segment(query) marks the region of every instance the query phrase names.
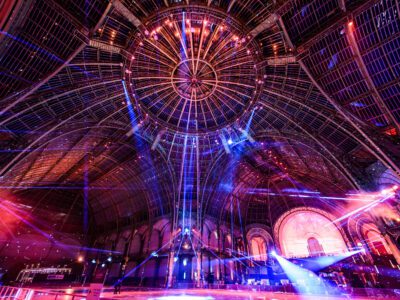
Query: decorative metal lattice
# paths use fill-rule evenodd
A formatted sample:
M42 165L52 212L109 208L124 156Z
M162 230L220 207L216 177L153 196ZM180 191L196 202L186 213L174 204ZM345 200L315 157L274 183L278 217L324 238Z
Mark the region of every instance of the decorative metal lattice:
M180 12L157 18L147 27L152 29L147 31L135 40L132 49L132 60L128 72L131 76L132 90L136 99L141 107L156 121L171 129L183 132L192 132L199 133L222 128L236 121L258 97L264 79L257 67L257 56L259 52L251 41L250 37L246 37L237 26L231 24L222 18L199 12L193 13Z

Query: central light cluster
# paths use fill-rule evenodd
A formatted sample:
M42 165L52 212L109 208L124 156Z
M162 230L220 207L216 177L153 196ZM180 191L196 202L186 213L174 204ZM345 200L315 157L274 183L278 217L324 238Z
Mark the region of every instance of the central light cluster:
M172 84L176 92L184 99L188 101L199 101L211 96L217 88L218 81L216 72L212 66L207 62L201 59L192 58L192 59L181 61L173 72L172 80Z
M187 12L178 11L154 17L147 25L148 30L134 39L131 49L132 59L130 63L130 75L133 93L140 106L154 121L179 132L192 133L208 132L226 127L239 119L255 101L259 94L261 88L259 71L257 67L256 58L258 54L255 43L241 32L240 27L231 20L227 23L227 18L214 15L210 12Z

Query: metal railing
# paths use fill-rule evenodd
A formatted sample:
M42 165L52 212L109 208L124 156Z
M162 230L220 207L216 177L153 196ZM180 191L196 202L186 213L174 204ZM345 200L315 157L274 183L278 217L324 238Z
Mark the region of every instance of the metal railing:
M229 284L220 284L216 283L212 284L204 284L199 287L196 283L178 283L172 288L181 289L192 289L197 288L231 290L245 291L264 292L276 293L295 294L299 294L318 295L311 292L299 292L297 286L290 284L277 286L263 285L251 285ZM325 290L324 296L341 296L364 297L389 298L400 299L400 289L378 288L362 288L340 287L330 287Z
M0 286L0 299L6 299L29 300L34 300L38 299L43 300L86 300L86 295L64 293L50 292L43 290L37 290L26 288L6 286Z
M53 291L7 286L0 286L0 300L5 299L30 300L86 300L86 291L80 290L75 290L75 294L61 291ZM326 293L324 296L339 296L371 298L379 299L383 298L390 299L400 299L400 289L363 288L337 288ZM257 292L295 294L299 294L294 287L289 285L285 286L264 286L260 285L256 286L248 285L220 284L213 284L200 287L201 288L218 290L235 290ZM143 291L155 291L166 290L164 289L156 288L134 287L123 287L122 294ZM176 289L191 289L200 288L193 284L177 285L173 287ZM107 287L102 291L112 293L113 288ZM307 294L310 295L317 295L315 294ZM78 293L83 292L82 295Z

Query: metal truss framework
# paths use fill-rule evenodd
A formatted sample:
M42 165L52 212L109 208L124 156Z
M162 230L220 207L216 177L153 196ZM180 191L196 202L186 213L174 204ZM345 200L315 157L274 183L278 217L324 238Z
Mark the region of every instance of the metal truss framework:
M375 119L386 119L385 130L392 126L399 129L398 108L387 102L384 92L391 86L394 90L395 82L388 80L385 85L378 85L367 60L368 54L374 49L399 40L398 33L375 46L363 47L358 30L358 18L378 2L327 1L326 6L335 10L331 18L312 3L304 8L299 7L298 1L234 1L179 2L166 0L156 4L152 1L94 1L102 8L87 27L78 14L75 18L71 12L77 1L68 1L65 7L56 0L52 0L60 15L48 15L54 21L48 31L61 16L70 21L74 35L82 39L62 60L53 65L55 50L32 35L28 43L45 48L48 60L40 81L32 85L9 86L9 93L0 99L2 115L0 124L9 134L8 146L21 151L5 153L0 173L5 179L20 174L14 185L20 186L40 164L48 165L48 172L54 174L54 185L81 183L83 168L87 158L77 156L73 166L62 172L62 166L75 148L89 148L93 161L89 177L104 184L111 181L116 187L124 187L134 195L134 186L139 186L147 203L147 217L135 217L137 222L155 220L163 214L171 214L177 226L185 190L184 177L194 184L190 193L197 222L211 214L220 219L224 218L227 197L220 200L218 195L207 191L218 187L213 167L222 159L234 157L233 145L251 137L255 142L268 144L282 163L293 169L292 174L310 174L317 171L309 155L323 156L321 168L330 182L339 182L337 189L363 189L366 185L359 180L366 167L377 160L400 175L397 148L381 129L370 123ZM366 118L351 109L355 98L343 99L324 80L324 74L332 74L345 64L357 67L350 72L360 74L368 95L379 109L378 113L368 111L372 116ZM332 52L325 64L334 66L320 73L311 59L322 50L321 41L336 33L341 26L345 29L344 40L354 55L348 60L341 60ZM108 229L110 219L123 220L130 218L123 214L123 195L108 195L113 214L105 219L100 213L94 221ZM46 153L46 147L70 135L74 136L55 159ZM23 74L28 67L27 56L20 60L7 49L0 49L14 61ZM129 157L145 153L147 163L142 168L138 162L129 168ZM163 192L167 194L169 210L156 209ZM117 145L122 141L125 146L117 147L111 152L88 143ZM38 171L33 184L42 185L48 177ZM103 128L120 128L114 132L96 136L95 131ZM41 2L37 1L28 17L34 19ZM101 195L95 195L94 203L107 210L101 202ZM194 167L187 170L183 162L194 159ZM303 39L302 34L310 27L315 27L311 35ZM272 175L270 184L277 190L282 189ZM334 51L335 43L331 40L324 51ZM380 24L393 26L393 21L380 18ZM64 45L61 35L55 38L55 45ZM164 159L163 164L158 160L151 162L155 153ZM354 30L348 31L347 23L354 19ZM250 124L247 138L242 135L246 124ZM9 67L1 65L12 77L16 75ZM323 16L324 23L319 24L314 16ZM129 96L125 93L122 82L127 83ZM154 184L161 186L159 191L153 192ZM317 179L303 184L317 185ZM103 160L108 162L107 167L100 167ZM134 122L140 129L132 132ZM29 49L33 46L17 41ZM170 178L164 178L166 167ZM122 165L126 166L118 173L114 174ZM300 20L296 29L292 24ZM133 185L126 184L129 177ZM129 199L133 207L136 200ZM184 9L186 19L181 18ZM375 31L385 30L383 26Z

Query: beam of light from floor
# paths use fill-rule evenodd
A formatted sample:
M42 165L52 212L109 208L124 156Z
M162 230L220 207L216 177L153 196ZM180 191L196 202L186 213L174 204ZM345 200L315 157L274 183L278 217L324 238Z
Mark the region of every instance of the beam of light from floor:
M309 198L316 199L316 198L329 200L350 201L362 202L366 202L371 204L371 202L378 199L375 198L390 195L394 196L399 186L395 185L379 192L369 193L360 193L356 194L352 193L346 194L346 197L328 196L324 196L319 193L321 192L317 192L305 191L296 189L293 191L290 189L286 190L289 192L297 192L297 194L275 193L269 189L259 188L249 188L245 190L246 193L251 194L260 194L272 196L296 197L299 198Z
M48 132L44 130L18 130L4 129L0 129L0 133L20 134L43 134ZM62 134L66 132L60 131L54 131L54 133L58 134Z
M31 220L34 216L28 215L27 211L19 207L21 206L19 205L7 200L3 200L2 202L3 206L8 206L8 208L12 210L15 214L19 216L17 219L21 221L21 218L25 220L29 217ZM50 226L46 223L40 218L35 218L35 220L34 220L36 224L40 224L40 226L44 227L49 230L53 233L53 235L56 233L61 236L63 236L63 233L61 233L55 230L54 227ZM32 209L32 207L31 206L21 205L26 209Z
M302 266L306 269L316 272L321 270L345 259L357 254L364 252L364 249L360 249L358 250L350 251L342 254L340 255L324 256L307 258L303 259L296 259L302 262Z
M248 121L246 124L245 129L239 128L239 130L241 133L242 134L240 140L247 139L249 142L254 143L255 143L255 141L254 139L249 133L253 118L253 117L255 113L255 109L253 109L250 116Z
M175 267L175 265L178 260L178 259L182 245L183 241L183 236L181 236L181 238L177 253L174 255L172 268L171 273L173 274Z
M242 133L239 139L240 140L235 143L230 136L227 141L223 131L220 135L222 143L227 154L233 154L230 159L233 161L240 161L244 153L245 144L245 140L248 139L253 144L254 140L248 138L248 133L250 129L254 114L255 111L253 110L246 124L245 130L240 130ZM219 188L229 194L233 191L234 185L234 176L235 172L234 168L226 173L228 174L224 181L219 184ZM231 150L229 146L235 144L236 145L235 149Z
M0 31L0 35L3 35L17 42L22 44L35 51L41 53L39 54L43 54L53 60L61 64L65 62L65 61L56 55L47 51L39 46L29 42L19 37L13 35L5 31Z
M202 238L200 238L195 235L193 235L202 245L204 247L215 257L225 265L228 270L232 270L236 278L239 278L238 274L234 270L235 269L230 266L225 262L233 259L224 259L219 256L207 245L200 239ZM221 274L220 275L221 277Z
M0 75L2 75L6 77L8 77L14 80L21 81L25 83L30 85L34 85L36 83L33 81L27 80L24 78L23 78L20 76L13 75L9 73L1 72ZM1 115L3 116L12 115L12 112L6 111L1 111L0 114ZM9 97L11 98L10 95Z
M233 256L235 255L231 254L235 259L235 260L239 261L248 260L250 261L257 266L262 266L262 265L258 263L259 262L261 262L261 260L257 262L255 260L261 257L261 255L253 255L255 256L248 255L244 255L236 251L234 251L232 252L242 257Z
M341 217L338 218L331 222L332 223L338 223L350 217L359 213L362 213L369 210L377 205L378 205L393 197L395 195L394 193L390 193L390 194L380 199L373 201L370 203L366 205L360 207L354 210L353 210L346 214Z
M182 32L181 35L182 39L181 44L182 42L181 55L181 60L188 59L190 58L188 56L187 58L185 52L187 48L186 33L186 12L182 12L182 23L181 28Z
M82 251L82 250L90 252L94 252L110 254L110 253L113 254L119 255L124 254L120 251L110 250L106 250L99 248L87 247L83 247L80 245L69 245L58 241L53 238L51 241L52 242L56 245L55 246L59 247L65 250L69 249L74 250L78 250ZM47 246L48 244L44 242L35 241L35 245L40 245Z
M131 102L130 97L128 93L125 80L122 80L123 90L124 90L125 98L127 105L129 115L132 129L136 128L138 126L137 121L137 119Z
M245 267L245 268L249 268L248 267L242 260L244 259L241 259L232 254L231 255L233 259L228 259L228 261L235 261L239 263ZM253 263L257 266L261 266L259 265L253 261Z
M349 201L366 202L370 202L371 201L370 198L365 199L357 198L340 197L328 196L314 196L310 195L294 194L277 194L274 196L284 196L291 197L304 198L321 199L330 200Z
M241 213L241 211L239 197L235 197L237 202L237 206L238 214L239 221L242 238L242 242L244 243L245 231L245 227L244 229ZM247 254L247 249L244 249L244 252L246 256ZM245 246L244 248L246 248Z
M186 209L186 179L187 181L186 175L186 171L187 171L186 167L186 163L187 143L188 137L189 136L185 135L183 149L181 165L180 183L179 190L179 194L183 193L182 194L182 236L185 231L185 227Z
M84 167L83 178L83 185L84 183L83 192L83 228L84 240L86 244L88 241L89 221L89 188L88 190L89 182L89 173L88 158L88 154L85 154L84 158L84 162L83 169Z
M186 186L184 187L186 191L185 194L187 195L189 194L189 219L188 223L189 230L190 230L192 226L191 221L192 223L192 212L194 184L194 158L193 160L194 152L194 147L195 143L193 138L192 138L190 154L189 161L189 166L187 174L186 173L187 180L190 180L189 184L186 180ZM188 193L187 189L189 189L189 193Z
M48 240L53 242L54 240L53 236L50 235L43 231L33 224L27 220L16 213L11 209L10 209L1 203L4 201L6 201L6 200L1 198L0 208L2 209L16 218L26 225L33 229Z
M232 194L230 197L230 227L231 233L230 231L231 243L231 250L233 253L234 237L234 206L233 204L234 198Z
M315 194L319 195L321 193L317 191L306 190L308 189L289 188L283 188L282 191L285 192L290 193L294 193L311 194Z
M228 194L231 194L234 188L234 177L235 171L234 167L230 167L230 169L225 172L226 176L224 176L222 180L219 184L219 189L225 191L227 195ZM227 154L233 153L232 154L234 155L230 156L229 155L229 160L234 161L238 156L238 155L236 151L232 153L232 152L227 141L225 137L224 132L221 133L221 138L222 142ZM232 141L230 137L228 141ZM229 165L228 163L228 167L229 169Z
M172 237L170 237L172 238L168 241L158 249L154 251L146 258L139 264L132 269L128 272L121 278L116 280L114 284L115 285L118 283L122 282L124 280L137 270L137 269L141 267L154 257L158 256L158 253L170 244L176 237L176 235Z
M286 259L280 256L275 253L272 254L276 259L289 279L294 284L294 288L301 294L315 294L322 295L326 294L331 288L328 283L323 280L310 270L304 269L292 263Z
M223 133L221 133L220 136L222 144L226 153L226 154L230 154L231 153L230 148L226 139Z
M367 194L365 195L359 194L358 197L345 197L327 196L323 196L318 192L310 193L308 192L305 194L300 193L296 194L278 193L272 192L268 189L258 188L249 188L243 191L248 194L255 194L272 196L281 197L291 197L300 198L321 199L330 200L349 201L366 202L370 202L373 198L372 196ZM360 197L363 196L364 198Z
M151 189L156 192L157 197L156 197L159 201L159 207L161 210L161 214L164 214L164 207L161 199L158 181L158 176L154 173L155 169L151 155L149 153L149 149L146 149L146 145L142 141L140 137L136 138L138 139L134 139L137 154L142 153L146 156L147 160L151 166L151 171L153 172L152 177L157 182L151 181ZM128 91L125 80L122 80L122 83L126 101L130 120L131 124L131 130L127 134L127 136L134 136L134 133L140 129L141 125L138 121L139 116L136 116Z
M58 63L63 64L66 62L66 61L54 54L39 46L21 38L13 35L5 31L0 30L0 35L3 35L15 41L24 45L33 50L34 50L34 53L45 56ZM66 65L71 68L77 70L82 73L89 77L95 78L98 79L102 79L96 75L95 75L81 67L72 64L70 65ZM28 80L21 78L17 78L31 84L32 84L36 83L32 81L26 81ZM6 73L3 75L9 76L16 77L12 75Z
M41 185L35 186L31 185L27 184L28 185L20 185L16 186L12 185L6 186L0 186L0 189L42 189L61 190L80 190L84 189L84 186L39 186ZM119 191L121 190L126 191L126 188L110 187L98 187L88 186L87 189L90 190L102 190ZM143 191L142 187L137 189L132 189L130 185L130 190L134 190ZM36 183L31 183L34 184Z
M56 55L37 45L29 42L30 41L25 40L20 37L13 35L5 31L0 30L0 35L3 35L15 41L24 45L33 50L37 53L42 54L46 56L52 60L61 64L64 64L66 61ZM72 64L71 65L67 64L70 68L78 70L79 72L83 73L88 76L95 78L100 79L99 77L84 69ZM35 82L30 82L33 83Z
M189 239L189 240L191 244L191 248L196 258L196 260L198 256L196 251L195 250L194 244L190 234L188 235Z
M245 129L246 135L248 135L252 122L255 112L255 109L253 109L250 116Z
M17 238L16 237L14 233L11 229L10 227L13 225L9 224L7 224L4 220L3 222L3 218L0 218L0 226L1 224L12 238L13 239ZM0 242L4 242L2 243L9 241L4 239L3 239L1 240L0 241ZM0 227L0 232L4 232L5 231L1 230L1 225Z
M382 240L383 236L381 237L377 237L373 239L368 238L362 239L357 239L358 242L362 244L363 243L364 245L368 245L369 246L376 242L382 242ZM371 229L370 227L370 229L374 230L373 226ZM365 224L364 226L366 226Z
M2 204L7 200L0 198L1 202L0 205L0 209L2 209L8 213L12 215L26 225L31 228L45 238L56 245L56 246L61 248L65 250L72 249L81 249L91 251L97 251L111 253L121 254L121 252L117 251L103 250L96 248L92 248L73 245L69 245L62 243L55 239L52 235L48 234L21 216L11 209Z

